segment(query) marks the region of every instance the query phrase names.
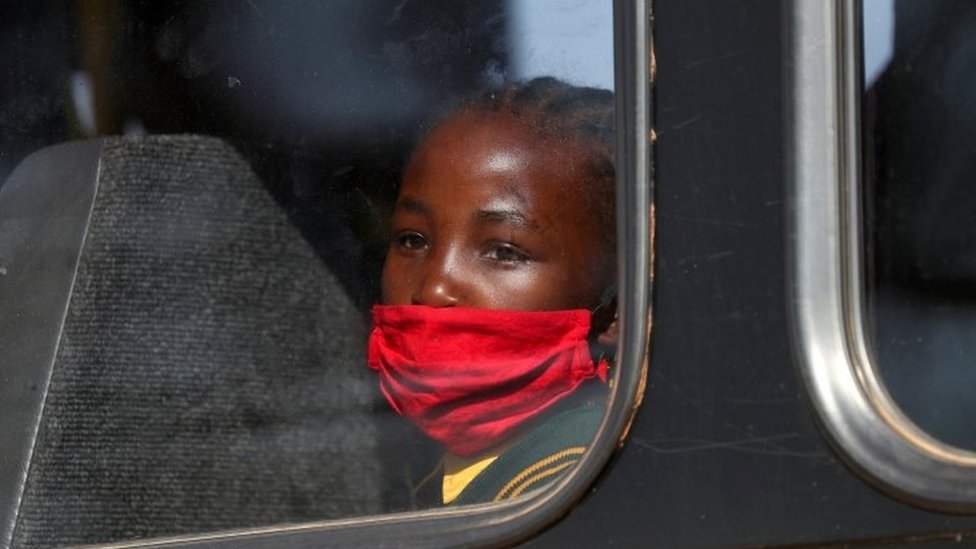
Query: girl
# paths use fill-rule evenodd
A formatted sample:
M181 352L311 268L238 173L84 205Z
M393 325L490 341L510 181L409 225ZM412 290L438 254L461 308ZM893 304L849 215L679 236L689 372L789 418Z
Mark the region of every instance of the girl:
M615 247L613 140L613 99L610 91L570 86L549 77L490 91L450 112L423 137L406 167L392 219L392 237L382 273L382 304L374 307L368 364L379 372L382 390L395 410L445 447L441 499L446 505L511 499L554 480L579 460L602 418L606 393L606 363L595 349L605 350L617 339L614 315Z

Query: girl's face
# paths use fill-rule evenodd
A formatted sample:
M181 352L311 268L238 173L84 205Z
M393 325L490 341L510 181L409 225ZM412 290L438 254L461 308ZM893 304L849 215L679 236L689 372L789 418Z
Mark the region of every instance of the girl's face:
M543 141L509 115L459 113L435 129L417 148L407 168L392 219L392 238L383 270L382 294L385 305L417 304L438 307L458 306L493 309L552 310L596 307L604 289L613 283L615 266L599 223L589 205L582 167L583 149L578 145Z

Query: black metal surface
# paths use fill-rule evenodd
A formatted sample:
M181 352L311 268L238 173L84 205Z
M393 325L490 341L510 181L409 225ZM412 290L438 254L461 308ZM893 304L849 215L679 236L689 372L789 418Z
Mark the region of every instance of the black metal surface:
M975 519L922 511L878 493L835 457L817 430L798 382L788 333L785 278L787 236L784 231L783 118L782 21L779 1L742 2L659 0L654 5L658 79L655 99L658 142L656 153L657 260L650 386L629 442L597 487L566 519L528 545L533 546L585 546L722 547L837 543L883 539L898 546L910 536L973 531Z

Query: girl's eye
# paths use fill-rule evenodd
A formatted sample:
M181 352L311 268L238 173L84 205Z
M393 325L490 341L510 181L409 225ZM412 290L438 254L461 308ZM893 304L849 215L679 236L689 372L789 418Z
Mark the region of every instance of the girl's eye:
M498 243L489 247L485 255L490 259L497 261L509 263L517 263L524 262L529 260L529 255L525 252L512 244L502 243Z
M424 236L419 233L411 231L408 231L397 234L394 240L395 246L401 249L411 251L422 250L426 248L428 244Z

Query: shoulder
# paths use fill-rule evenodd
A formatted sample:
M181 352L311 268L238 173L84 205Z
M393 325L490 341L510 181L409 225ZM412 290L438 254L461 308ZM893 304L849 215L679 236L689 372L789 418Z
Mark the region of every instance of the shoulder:
M556 480L569 471L579 460L594 437L602 419L606 404L607 390L603 384L591 383L566 403L519 439L471 482L452 504L456 505L500 501L516 498L525 493L542 487Z

